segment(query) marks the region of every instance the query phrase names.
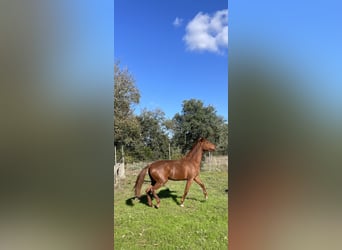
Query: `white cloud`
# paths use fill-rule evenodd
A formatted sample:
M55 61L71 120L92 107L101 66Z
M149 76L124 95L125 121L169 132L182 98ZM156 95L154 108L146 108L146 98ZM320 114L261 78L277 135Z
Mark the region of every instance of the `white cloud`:
M211 16L208 14L200 12L187 24L186 29L186 33L183 38L186 44L187 48L192 51L198 50L199 51L207 51L219 53L222 53L223 50L228 47L228 9L224 9L213 13L215 14Z
M183 22L183 19L176 17L173 23L174 26L177 27L181 26Z

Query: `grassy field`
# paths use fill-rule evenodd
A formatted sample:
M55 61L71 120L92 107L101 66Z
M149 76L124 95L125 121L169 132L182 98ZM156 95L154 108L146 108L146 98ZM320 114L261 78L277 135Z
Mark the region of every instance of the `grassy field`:
M180 199L183 194L186 181L171 181L167 182L166 186L160 189L158 194L161 199L160 209L152 208L147 205L147 200L145 194L142 198L140 202L132 199L133 195L133 188L137 174L137 170L131 173L127 172L127 176L114 191L114 249L207 249L228 249L228 194L225 192L228 187L228 171L204 171L199 175L206 186L209 198L206 202L201 189L196 183L193 183L184 204L184 208L179 206ZM142 192L149 183L143 185ZM149 180L148 174L144 180ZM152 201L156 204L155 200Z

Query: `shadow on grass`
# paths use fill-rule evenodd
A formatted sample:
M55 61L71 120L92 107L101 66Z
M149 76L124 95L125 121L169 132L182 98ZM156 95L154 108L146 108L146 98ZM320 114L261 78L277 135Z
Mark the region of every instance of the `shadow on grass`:
M197 201L203 203L207 201L204 199L199 199L191 197L186 197L185 200L190 200Z
M172 193L174 193L177 191L172 191L169 189L162 189L164 190L160 190L157 194L161 200L165 198L172 198L174 202L178 205L180 205L180 203L177 199L177 195ZM149 206L148 203L147 195L145 194L146 195L142 195L139 200L134 197L127 199L125 203L126 203L127 206L134 206L134 202L135 203L139 201L147 206ZM154 200L154 198L152 195L152 200Z

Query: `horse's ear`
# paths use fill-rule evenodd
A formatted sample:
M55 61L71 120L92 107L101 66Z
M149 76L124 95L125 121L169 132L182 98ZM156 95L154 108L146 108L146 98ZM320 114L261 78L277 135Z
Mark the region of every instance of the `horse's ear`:
M203 136L202 138L201 136L199 139L200 142L203 142L204 140Z

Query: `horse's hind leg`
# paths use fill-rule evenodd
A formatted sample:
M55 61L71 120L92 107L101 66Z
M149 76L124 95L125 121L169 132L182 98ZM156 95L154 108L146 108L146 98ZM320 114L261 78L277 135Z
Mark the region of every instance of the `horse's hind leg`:
M146 189L145 193L146 191L146 195L148 200L148 205L152 207L152 200L150 194L150 193L152 190L152 185L151 185Z
M152 201L151 195L153 194L153 190L152 189L153 187L156 183L155 179L151 176L150 172L148 172L149 176L151 180L151 185L145 190L147 197L148 201L148 205L151 207L153 206Z
M156 193L156 191L164 184L162 183L156 183L152 188L152 193L157 202L157 203L156 207L159 208L160 204L160 199Z

